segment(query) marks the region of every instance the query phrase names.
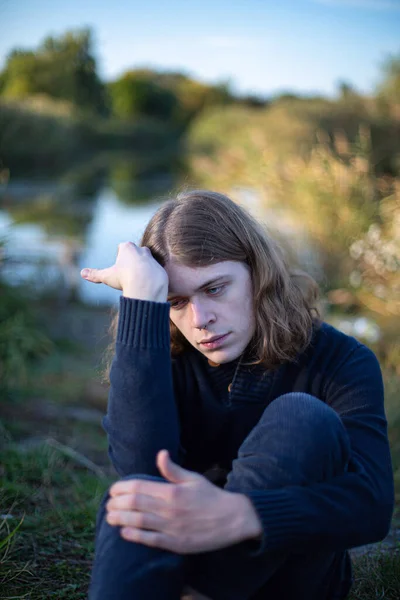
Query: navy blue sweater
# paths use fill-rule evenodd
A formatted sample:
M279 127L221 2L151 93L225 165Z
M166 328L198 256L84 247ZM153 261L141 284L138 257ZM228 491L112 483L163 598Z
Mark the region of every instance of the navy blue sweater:
M296 360L269 371L262 367L233 363L212 367L201 353L193 348L172 361L170 355L169 304L128 299L121 297L115 356L111 368L109 402L104 426L108 434L110 456L116 470L122 476L141 473L159 475L155 462L157 452L164 448L169 450L172 459L186 468L203 473L216 464L229 469L240 445L259 419L266 406L280 395L294 391L311 394L332 407L339 415L349 436L352 453L348 472L326 483L246 492L261 519L265 534L259 551L316 547L341 550L382 540L388 532L394 504L393 477L384 407L381 371L375 355L360 342L325 323L314 330L311 344ZM226 384L235 377L229 393Z

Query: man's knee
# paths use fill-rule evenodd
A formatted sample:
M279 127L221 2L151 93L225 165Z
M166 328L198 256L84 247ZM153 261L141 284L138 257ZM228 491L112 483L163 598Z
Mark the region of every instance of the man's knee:
M288 436L293 444L297 444L306 451L335 447L342 452L349 454L350 450L348 436L339 415L329 406L319 399L309 394L298 392L293 392L278 397L266 408L257 426L263 434L269 438L274 430L280 436Z
M265 471L266 476L277 486L293 484L301 485L315 481L321 481L343 473L347 468L350 452L350 445L346 431L339 417L334 410L315 397L302 393L290 393L277 398L265 409L259 421L239 448L238 457L233 464L233 472L238 480L239 473L243 473L243 480L248 479L253 486L254 475L244 475L255 470ZM261 481L260 485L264 485L263 476L255 478ZM232 479L232 474L228 479L228 486Z
M309 423L312 427L328 425L335 428L344 429L339 416L333 409L318 398L309 394L301 392L291 392L278 397L266 408L263 414L266 418L279 418L285 422L297 425L305 422Z

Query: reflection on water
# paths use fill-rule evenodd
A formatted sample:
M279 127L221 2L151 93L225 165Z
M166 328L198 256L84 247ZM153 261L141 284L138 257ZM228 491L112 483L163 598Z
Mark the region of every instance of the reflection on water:
M6 261L0 264L3 276L12 284L29 283L33 293L47 291L55 295L62 304L74 299L97 304L110 304L117 300L120 293L105 286L91 284L81 279L79 273L83 266L102 268L113 264L119 242L129 240L138 243L146 224L161 202L178 185L178 178L182 176L182 165L177 163L158 165L159 171L155 171L154 160L134 159L130 155L101 156L68 172L57 181L23 180L12 181L6 186L0 186L0 241L6 241Z
M12 211L0 210L0 238L6 238L8 260L4 269L5 278L12 283L31 282L37 290L56 287L61 301L75 296L86 302L95 303L113 303L119 298L119 292L102 285L90 284L80 278L79 271L84 266L103 268L112 264L115 257L118 243L128 240L138 242L146 224L161 202L136 206L121 204L111 188L104 188L98 193L96 201L91 205L92 216L87 225L83 238L58 233L57 229L52 233L43 225L22 222L18 219L14 220L11 215Z
M90 267L103 268L113 264L116 254L118 244L123 241L131 241L138 243L148 221L160 205L160 201L142 206L129 206L120 203L111 189L106 188L99 194L93 219L88 229L87 233L85 249L81 256L80 267ZM80 298L87 302L111 303L117 300L121 293L103 285L95 285L82 280L80 284Z

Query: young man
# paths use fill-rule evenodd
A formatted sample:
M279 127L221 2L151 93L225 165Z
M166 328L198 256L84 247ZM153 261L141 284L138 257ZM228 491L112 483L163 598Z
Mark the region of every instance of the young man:
M309 277L306 288L289 270L278 248L255 220L229 198L213 192L193 191L165 203L150 220L139 248L130 242L120 245L115 265L105 270L85 269L81 275L90 281L122 289L107 415L104 420L112 462L122 479L112 486L99 511L90 600L141 599L177 600L189 585L191 597L218 600L275 599L329 600L347 597L351 584L351 566L348 548L384 539L389 529L393 507L393 479L384 408L382 379L377 359L367 347L317 319L315 286Z

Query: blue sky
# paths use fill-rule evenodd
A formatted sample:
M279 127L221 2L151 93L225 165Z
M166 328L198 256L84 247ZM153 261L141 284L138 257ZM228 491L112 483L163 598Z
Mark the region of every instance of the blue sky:
M270 94L291 90L296 92L334 94L339 80L349 81L362 92L370 92L379 78L380 65L387 54L400 54L400 0L116 0L102 4L99 0L0 0L0 69L4 66L7 53L14 47L35 48L48 34L59 35L68 29L89 26L93 28L100 74L106 80L113 79L129 68L146 66L183 71L202 80L212 82L230 80L236 92Z

